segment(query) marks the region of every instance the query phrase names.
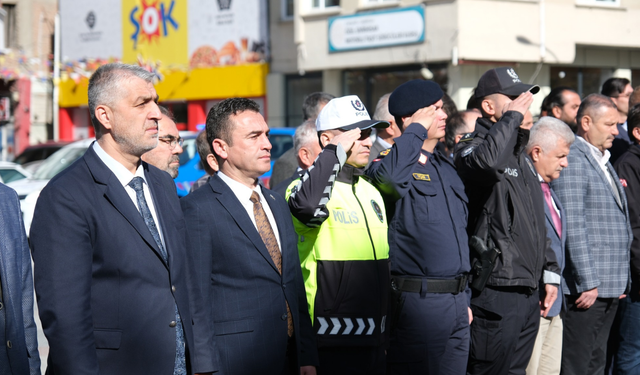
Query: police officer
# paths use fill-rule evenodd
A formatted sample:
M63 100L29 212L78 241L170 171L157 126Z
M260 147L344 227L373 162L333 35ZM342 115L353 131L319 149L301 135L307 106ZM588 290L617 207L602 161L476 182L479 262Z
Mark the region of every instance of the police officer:
M475 132L465 135L456 146L454 162L468 192L470 213L469 224L470 240L474 267L471 306L475 318L471 327L471 347L467 374L476 375L482 374L491 375L524 374L532 352L539 325L541 312L545 316L555 300L560 279L560 270L553 250L547 241L544 209L545 203L537 174L525 151L529 136L529 130L521 128L524 116L533 100L533 94L539 92L539 87L522 83L513 68L501 67L486 71L479 81L474 94L483 115L476 122ZM541 279L545 285L545 298L540 307L538 285ZM483 246L475 246L480 241Z
M434 149L439 139L445 135L445 121L447 117L443 110L443 91L433 81L413 80L399 86L390 96L388 109L403 132L391 148L381 152L366 172L384 196L390 218L389 235L392 287L393 291L390 316L391 334L387 358L388 374L464 374L469 350L469 326L471 318L469 303L470 293L466 276L470 269L467 227L467 199L462 182L449 158Z
M356 95L332 99L322 110L316 121L322 151L314 163L299 180L292 183L288 200L298 238L298 247L312 321L317 334L319 361L318 374L343 375L364 374L385 374L386 319L389 290L389 268L386 213L381 195L363 176L365 167L368 162L371 144L370 135L372 127L388 127L390 123L370 119L364 106Z

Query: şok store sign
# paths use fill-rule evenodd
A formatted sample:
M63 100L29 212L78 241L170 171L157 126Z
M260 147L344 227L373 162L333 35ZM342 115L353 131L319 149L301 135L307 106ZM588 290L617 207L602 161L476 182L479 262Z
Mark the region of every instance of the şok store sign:
M65 108L84 107L87 103L86 88L91 72L105 61L120 61L142 65L157 72L161 79L156 88L161 100L182 101L200 101L201 111L193 111L189 108L189 129L193 122L201 122L212 100L235 96L260 98L266 94L267 59L268 55L267 0L105 0L97 1L75 0L60 0L62 61L63 65L60 84L60 107ZM61 126L66 117L73 126L81 126L78 114L61 112ZM64 134L61 128L61 138L75 139L74 132ZM199 112L202 115L192 121L191 115Z

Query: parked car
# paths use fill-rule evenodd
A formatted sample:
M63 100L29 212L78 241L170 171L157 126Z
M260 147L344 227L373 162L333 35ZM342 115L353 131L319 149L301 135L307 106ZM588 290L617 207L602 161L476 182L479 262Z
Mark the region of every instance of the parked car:
M87 139L71 143L61 148L45 160L31 177L6 184L15 190L18 194L20 200L24 223L27 234L29 233L30 226L33 218L33 214L37 200L41 191L51 179L83 155L94 139Z
M69 144L71 142L63 141L48 141L43 143L32 145L26 148L21 154L14 158L13 162L22 166L26 170L32 173L36 171L40 164L51 155L63 147Z
M16 163L0 161L0 181L6 184L15 181L27 178L31 176L31 172L26 170Z
M189 192L193 183L206 174L201 164L195 141L197 134L181 135L184 139L183 152L180 156L180 165L178 177L175 180L177 191L180 197L187 195ZM295 128L270 128L269 139L272 145L271 154L271 168L273 168L273 164L280 156L293 147L293 136L295 132ZM271 169L260 178L264 185L268 186L269 181L271 174Z

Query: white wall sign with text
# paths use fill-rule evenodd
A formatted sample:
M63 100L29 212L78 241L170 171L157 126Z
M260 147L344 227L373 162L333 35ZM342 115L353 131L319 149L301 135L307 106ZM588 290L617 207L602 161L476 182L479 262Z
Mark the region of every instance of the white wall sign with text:
M376 48L423 42L425 37L425 18L423 5L396 9L328 18L328 25L329 52L337 52L362 49Z

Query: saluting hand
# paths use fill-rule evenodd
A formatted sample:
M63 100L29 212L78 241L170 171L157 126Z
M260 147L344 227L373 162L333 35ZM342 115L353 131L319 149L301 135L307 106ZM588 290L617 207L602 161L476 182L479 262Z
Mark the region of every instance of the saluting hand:
M406 121L403 122L407 126L412 123L419 123L428 131L435 119L436 115L436 109L434 105L422 108L417 111Z
M341 144L347 154L351 149L356 141L360 138L361 134L361 130L358 128L343 132L333 137L333 138L329 143L335 145Z
M526 112L529 108L533 102L533 95L530 91L526 91L520 95L510 103L504 106L503 110L503 114L509 111L515 111L520 113L524 116Z

